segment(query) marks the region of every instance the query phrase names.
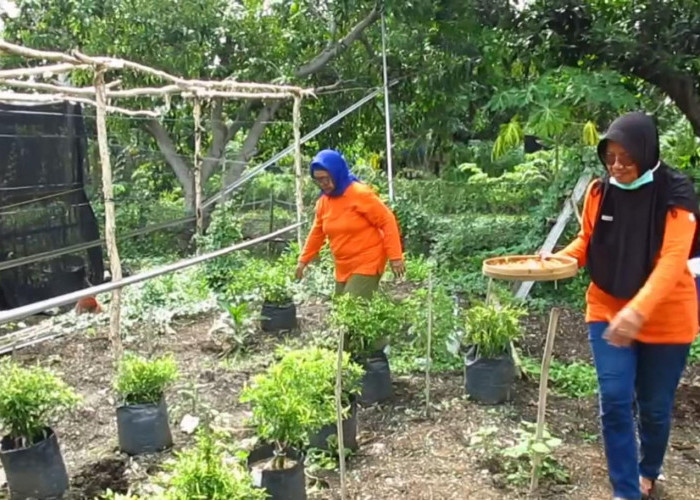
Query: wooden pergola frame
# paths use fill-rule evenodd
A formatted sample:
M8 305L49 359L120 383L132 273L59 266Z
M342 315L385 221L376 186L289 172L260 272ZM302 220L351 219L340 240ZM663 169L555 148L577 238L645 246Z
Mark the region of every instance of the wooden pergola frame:
M106 114L110 113L157 118L162 115L152 110L135 110L112 105L110 100L150 97L167 99L173 95L193 100L194 133L195 137L194 168L195 216L197 233L201 234L203 230L202 189L201 116L202 101L210 98L247 99L293 99L294 164L295 168L297 225L297 240L302 244L303 186L301 147L301 104L304 97L313 96L313 90L295 86L240 82L233 80L212 81L182 78L154 68L121 58L89 56L73 50L70 54L53 51L36 50L0 40L0 52L42 61L42 65L24 68L0 69L0 87L30 91L26 92L0 90L0 102L41 104L68 101L94 106L96 110L96 126L102 176L102 186L105 208L105 240L109 258L112 281L122 281L122 270L116 238L115 208L113 196L112 171L107 138ZM163 86L119 89L121 81L105 82L105 73L110 70L120 71L129 70L163 80ZM121 288L114 288L110 308L110 336L115 362L121 358L122 350L120 327ZM59 74L66 74L78 70L93 71L93 87L71 87L37 80Z

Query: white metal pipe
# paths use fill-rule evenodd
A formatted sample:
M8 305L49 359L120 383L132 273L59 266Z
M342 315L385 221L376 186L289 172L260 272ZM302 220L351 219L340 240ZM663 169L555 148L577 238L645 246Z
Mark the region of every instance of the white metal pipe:
M389 91L386 51L386 29L385 16L382 12L381 22L382 40L383 79L384 85L383 89L384 93L385 121L386 147L387 170L389 198L392 203L394 200L393 175L392 148Z
M118 281L110 282L66 294L5 311L0 311L0 324L16 321L50 309L74 303L80 299L110 291L180 270L227 254L232 252L246 248L296 229L302 223L295 223L279 230L260 237L181 261L135 275L124 278Z

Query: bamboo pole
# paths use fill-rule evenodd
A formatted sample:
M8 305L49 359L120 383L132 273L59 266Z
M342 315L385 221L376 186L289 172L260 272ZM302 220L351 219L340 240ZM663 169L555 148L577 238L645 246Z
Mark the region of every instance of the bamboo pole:
M203 222L202 199L202 166L201 143L201 103L199 98L195 97L193 105L194 129L194 168L195 220L196 234L198 237L202 236L204 224Z
M290 92L270 92L252 91L220 90L210 89L206 87L170 85L166 85L162 87L145 87L121 90L110 90L106 92L106 97L111 99L124 98L153 97L169 97L173 95L180 95L186 98L190 98L196 96L210 98L216 97L248 99L287 99L296 95ZM14 78L22 75L6 73L0 70L0 84L9 87L51 92L47 94L35 94L40 97L47 98L75 99L80 98L86 99L86 96L95 96L93 87L81 88L70 88L44 83L25 82Z
M301 223L303 218L304 209L303 202L303 179L302 164L301 141L301 96L297 95L294 99L293 114L294 144L295 187L297 223ZM300 248L303 246L303 235L302 226L300 225L297 230L297 241Z
M429 270L428 279L428 314L427 337L426 364L425 380L426 388L425 394L426 400L426 417L430 418L430 385L431 381L430 377L432 365L432 345L433 323L433 277L432 266Z
M264 84L248 82L238 82L234 80L208 81L195 79L190 80L173 75L163 71L131 61L118 58L98 56L91 56L75 51L71 55L59 52L38 50L0 40L0 52L12 53L27 58L58 62L58 64L29 68L20 68L0 71L0 75L7 75L25 76L35 74L65 72L81 68L86 69L92 66L99 66L106 70L110 69L117 70L128 69L150 75L182 87L201 87L214 89L235 90L263 90L275 93L279 92L291 94L313 94L312 90L295 86L285 85Z
M17 68L0 70L0 78L5 79L19 78L38 75L52 75L66 73L79 69L90 69L89 65L85 64L63 63L55 64L25 68Z
M548 378L554 341L560 313L559 307L552 307L550 314L544 352L542 360L540 382L536 432L535 437L535 442L541 442L545 425L547 396ZM532 494L538 489L539 471L542 456L537 452L533 457L532 472L530 487L530 493Z
M340 331L339 335L337 355L337 362L336 385L335 392L336 406L338 451L339 459L339 469L341 489L341 500L345 500L347 494L346 487L346 468L344 444L342 404L342 382L343 366L344 342L345 332Z
M66 94L39 94L8 92L0 90L0 101L13 102L45 103L50 104L65 101L76 102L90 105L96 107L97 105L95 101L84 97L65 95ZM160 116L158 112L145 110L133 110L112 106L106 106L105 109L106 112L123 114L129 116L142 116L156 118Z
M113 193L112 176L106 122L106 101L105 92L104 69L97 67L94 78L96 93L96 120L98 144L102 173L103 190L105 209L105 237L110 263L111 278L115 281L122 281L122 272L116 237L115 208ZM121 359L123 349L121 340L120 325L121 289L113 289L110 307L110 335L115 363Z

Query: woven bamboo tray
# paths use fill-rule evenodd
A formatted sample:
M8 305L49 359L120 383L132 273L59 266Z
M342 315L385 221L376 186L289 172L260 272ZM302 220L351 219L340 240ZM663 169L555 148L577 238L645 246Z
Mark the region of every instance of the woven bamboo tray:
M577 274L578 268L577 261L573 258L565 256L553 256L543 259L537 255L514 255L486 259L483 263L482 271L484 275L492 278L513 281L554 281L573 277Z

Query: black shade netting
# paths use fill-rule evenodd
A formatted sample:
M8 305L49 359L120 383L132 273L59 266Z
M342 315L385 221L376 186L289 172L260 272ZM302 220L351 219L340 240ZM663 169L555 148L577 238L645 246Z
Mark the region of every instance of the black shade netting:
M33 106L0 104L0 263L101 239L97 220L84 188L85 173L87 168L87 142L84 120L80 106L68 103ZM32 303L101 283L103 279L103 249L99 246L0 271L0 309L8 309Z

